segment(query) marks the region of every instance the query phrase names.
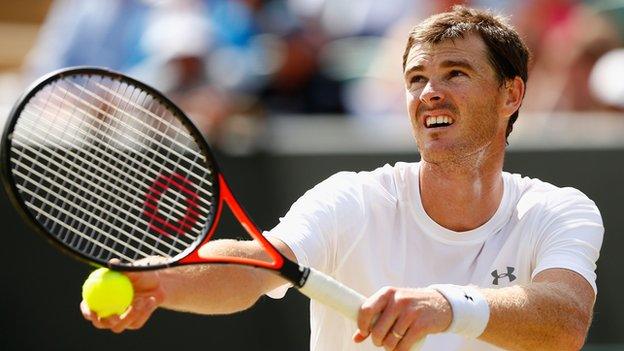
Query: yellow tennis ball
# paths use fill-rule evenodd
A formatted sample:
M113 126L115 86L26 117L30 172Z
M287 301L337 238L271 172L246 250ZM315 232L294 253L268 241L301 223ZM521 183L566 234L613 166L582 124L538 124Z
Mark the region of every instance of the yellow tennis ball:
M134 293L132 284L125 274L113 271L107 268L99 268L90 274L82 286L82 297L92 311L96 312L99 317L103 318L118 314L122 314L130 305L133 299Z

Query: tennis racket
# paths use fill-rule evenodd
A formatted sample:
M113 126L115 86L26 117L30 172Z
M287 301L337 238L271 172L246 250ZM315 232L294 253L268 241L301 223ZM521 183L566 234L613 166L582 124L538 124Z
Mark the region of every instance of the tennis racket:
M134 79L113 71L90 67L77 67L54 72L40 79L20 98L7 121L1 142L0 164L3 183L11 201L22 217L40 233L65 252L81 260L122 271L152 270L175 266L201 263L242 264L276 271L304 294L334 309L352 320L356 320L359 308L365 299L362 295L320 272L288 260L264 237L233 196L205 139L185 114L168 99L156 90ZM270 258L265 261L239 257L199 257L197 250L212 238L225 204L254 240L260 243ZM158 263L144 258L159 256Z

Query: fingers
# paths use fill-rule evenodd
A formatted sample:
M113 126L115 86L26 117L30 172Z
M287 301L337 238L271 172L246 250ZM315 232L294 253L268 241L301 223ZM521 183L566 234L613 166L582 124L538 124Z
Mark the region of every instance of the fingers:
M396 294L398 289L389 287L382 289L368 299L361 307L358 317L358 332L353 339L357 342L363 340L370 334L373 342L377 346L393 346L400 341L403 333L407 326L400 330L395 331L395 335L391 331L397 319L404 309L403 303L398 303Z
M146 299L142 307L142 310L138 310L135 317L133 322L128 324L127 330L128 329L134 330L142 328L147 321L151 316L153 312L157 309L158 305L157 300L153 297L149 297L151 298Z
M90 310L85 301L83 299L80 304L80 309L82 314L85 319L89 321L93 321L97 316L94 312Z
M403 336L403 331L395 330L392 327L402 311L400 309L394 301L390 301L386 306L376 322L375 322L371 331L372 342L377 346L385 346L390 345L394 346Z
M131 330L138 329L144 326L158 306L165 300L165 293L159 276L157 271L146 271L144 272L127 272L123 273L130 279L134 289L134 299L130 307L120 316L116 315L105 318L100 318L95 312L90 310L86 303L83 300L80 305L80 309L84 318L92 323L95 328L102 329L108 329L116 333L120 333L126 330Z
M394 350L399 344L407 335L408 328L410 327L410 320L404 316L399 316L399 317L390 328L388 332L380 343L380 345L383 345L386 350Z
M372 326L376 323L379 313L384 310L393 293L390 288L382 288L363 303L358 314L357 322L358 328L353 338L355 342L360 342L364 340L369 336Z
M129 309L115 320L114 319L115 324L111 326L110 330L116 333L120 333L127 329L134 330L141 328L145 324L157 307L156 301L154 297L138 298Z
M402 315L395 323L391 331L383 341L383 345L387 350L402 351L408 351L413 350L414 345L422 343L421 339L426 336L424 331L420 324L418 313L407 313Z
M382 346L387 350L408 350L421 339L425 336L427 328L421 322L428 319L423 316L426 310L421 304L427 305L428 296L420 289L406 289L389 287L382 289L365 301L360 309L357 322L358 328L352 339L356 342L361 342L370 336L374 345L381 347Z
M92 323L95 328L102 329L108 329L115 333L120 333L126 330L134 330L142 328L147 321L151 316L158 306L157 298L153 296L135 298L130 308L121 315L114 315L104 318L99 317L96 313L90 310L84 301L81 302L80 307L84 318Z
M90 310L85 301L81 301L80 308L84 318L92 323L95 328L102 329L108 329L117 323L118 318L117 316L113 316L106 318L100 318L94 311Z

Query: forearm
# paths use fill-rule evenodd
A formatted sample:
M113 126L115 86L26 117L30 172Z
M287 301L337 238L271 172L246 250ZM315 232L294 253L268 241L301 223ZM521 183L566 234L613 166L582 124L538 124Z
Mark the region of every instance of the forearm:
M482 292L486 298L490 307L490 318L485 331L479 339L510 350L577 350L582 347L591 318L591 309L578 302L574 289L567 284L550 282L532 283L526 286L517 286L500 289L483 289Z
M159 276L165 295L165 299L161 306L168 309L205 314L226 314L244 310L250 307L266 292L285 282L277 275L269 271L252 267L232 264L200 264L167 269L159 272ZM263 254L261 250L256 249L253 242L243 242L231 240L220 240L209 244L214 255L245 257L261 259Z

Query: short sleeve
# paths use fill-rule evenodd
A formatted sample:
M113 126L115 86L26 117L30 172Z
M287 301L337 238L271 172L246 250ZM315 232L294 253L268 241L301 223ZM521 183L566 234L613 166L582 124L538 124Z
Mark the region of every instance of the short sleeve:
M596 204L578 190L570 188L564 188L557 192L548 202L542 226L541 237L536 248L536 266L532 273L532 279L540 272L550 268L562 268L571 270L583 276L597 293L596 280L596 266L603 240L604 230L602 219Z
M264 233L265 236L279 239L291 249L295 255L298 263L330 274L336 264L337 236L346 233L351 233L356 226L363 220L364 207L357 174L349 172L339 172L308 191L293 204L285 216L281 218L279 224L269 231ZM267 294L271 297L280 298L285 294L287 286L283 286Z

